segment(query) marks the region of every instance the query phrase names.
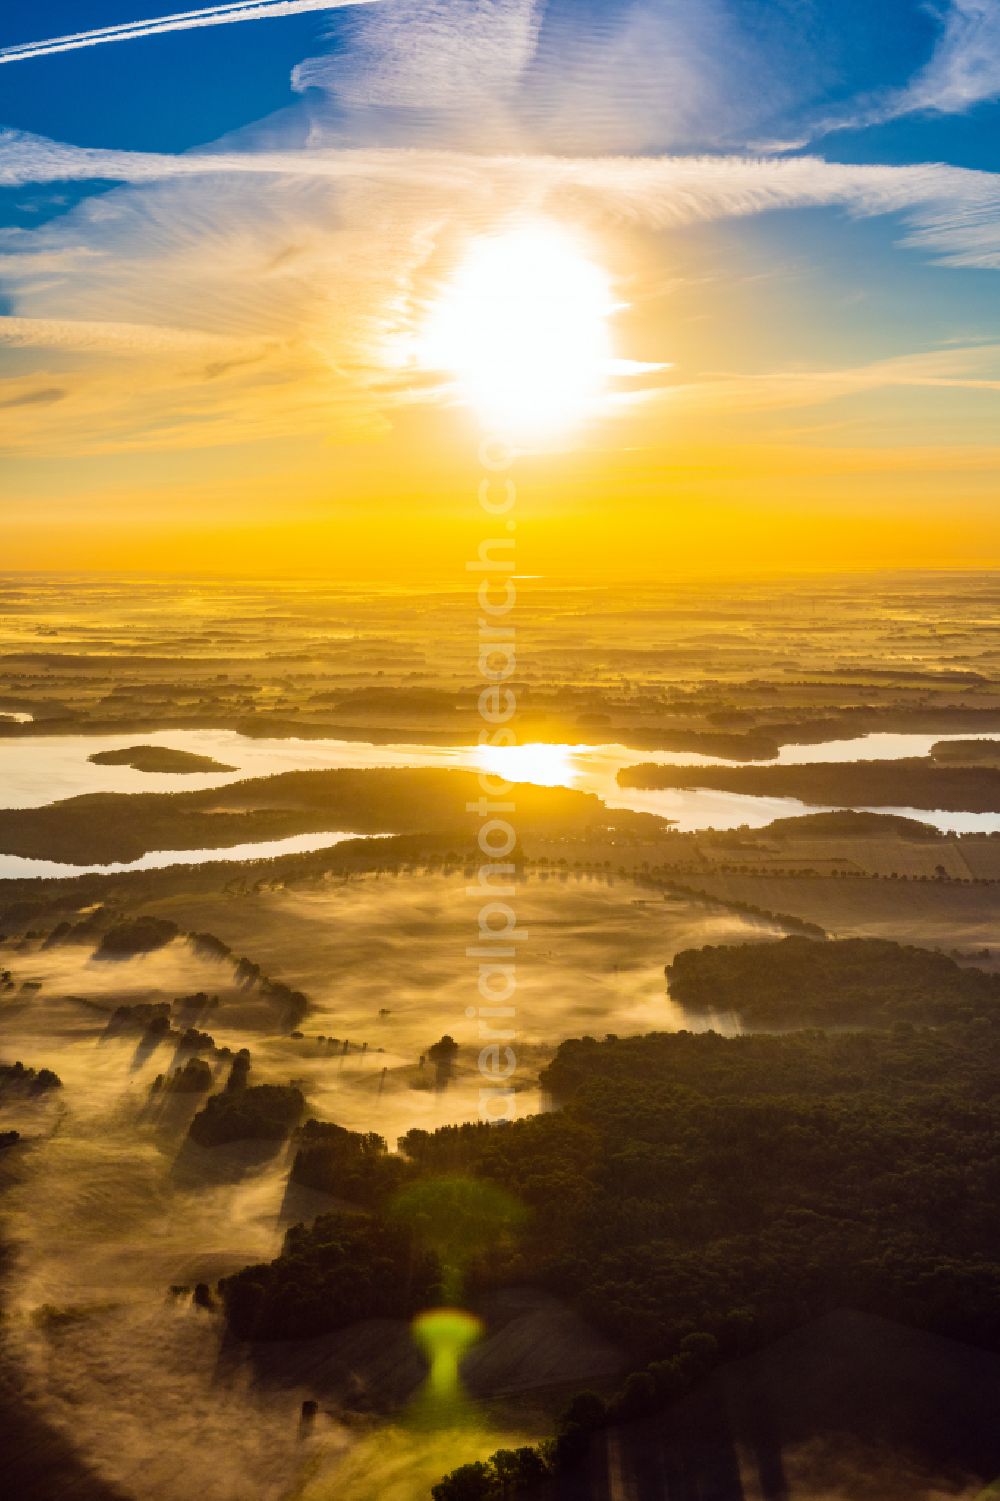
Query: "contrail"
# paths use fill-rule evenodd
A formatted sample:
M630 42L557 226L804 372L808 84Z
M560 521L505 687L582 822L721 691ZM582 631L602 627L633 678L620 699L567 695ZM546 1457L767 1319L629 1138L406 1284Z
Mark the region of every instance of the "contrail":
M20 44L0 49L0 64L9 63L84 48L188 29L282 17L358 4L373 3L373 0L232 0L230 3L71 34L61 37Z

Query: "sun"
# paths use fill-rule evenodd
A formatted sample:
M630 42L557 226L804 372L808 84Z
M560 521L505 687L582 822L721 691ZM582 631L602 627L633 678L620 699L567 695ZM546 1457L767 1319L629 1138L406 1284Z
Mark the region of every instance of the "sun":
M452 373L463 396L489 433L515 441L558 436L598 410L614 366L608 322L617 309L608 274L590 259L572 235L556 225L540 222L474 240L429 313L421 343L421 360L427 367Z

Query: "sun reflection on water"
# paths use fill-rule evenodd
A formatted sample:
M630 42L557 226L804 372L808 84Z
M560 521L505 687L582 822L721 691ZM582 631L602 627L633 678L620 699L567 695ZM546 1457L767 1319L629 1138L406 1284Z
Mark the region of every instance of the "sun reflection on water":
M550 787L574 785L582 773L573 748L567 745L540 743L527 743L513 746L494 746L484 745L477 748L476 758L481 770L509 782L527 782L535 785Z

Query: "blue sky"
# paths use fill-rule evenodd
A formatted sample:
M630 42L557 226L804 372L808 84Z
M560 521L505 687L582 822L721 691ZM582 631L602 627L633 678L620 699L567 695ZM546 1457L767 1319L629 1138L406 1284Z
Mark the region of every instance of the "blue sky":
M331 29L330 14L319 12L260 22L187 31L40 58L0 69L0 116L3 124L83 145L117 145L139 150L181 151L213 139L271 113L294 98L289 78L296 63L323 45L323 34ZM16 0L0 9L0 47L52 36L155 16L186 7L168 0L89 1L82 24L79 0L54 0L43 5Z
M397 470L423 411L428 432L447 427L448 392L408 364L421 309L467 240L528 211L563 221L599 247L630 303L622 356L670 366L587 438L604 451L636 447L636 412L652 413L677 444L699 445L709 429L742 444L754 424L772 441L828 449L940 447L993 455L1000 376L1000 0L428 0L391 0L178 30L2 62L3 49L161 17L170 5L129 0L45 4L9 0L0 15L0 364L0 452L15 493L56 513L69 464L89 488L133 493L170 465L181 510L185 485L230 455L233 487L264 443L322 446L358 487L357 443L381 444L387 468ZM965 487L978 506L988 487L984 468Z
M679 140L663 119L670 113L656 98L672 56L678 59L704 97L705 112L684 111L688 149L761 145L771 135L824 144L824 155L846 160L942 160L988 168L997 165L1000 115L1000 23L993 0L961 0L977 13L961 17L961 5L910 0L754 0L624 3L620 0L551 0L536 8L537 42L524 81L525 112L544 138L544 115L553 113L554 72L567 72L571 87L584 77L603 94L627 100L634 136L648 149L673 149ZM352 29L352 13L329 10L187 31L40 58L3 69L0 96L3 124L86 145L122 146L143 150L182 150L211 140L295 101L291 72L304 58L347 55L337 41ZM78 0L8 0L0 16L0 48L160 16L174 8L163 0L89 0L83 22ZM386 6L414 18L419 36L421 12L462 14L462 1L423 5L386 0ZM912 86L930 68L937 69L923 100ZM824 132L824 123L865 121L864 128ZM641 39L644 53L622 45L630 25ZM576 92L582 135L588 108ZM710 112L722 99L728 119ZM616 46L625 65L614 66Z

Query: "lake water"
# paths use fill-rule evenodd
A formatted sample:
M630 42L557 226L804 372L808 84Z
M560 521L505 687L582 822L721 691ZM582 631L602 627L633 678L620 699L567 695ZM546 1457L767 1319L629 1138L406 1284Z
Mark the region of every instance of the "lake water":
M158 869L180 864L193 865L220 862L235 862L270 858L328 848L354 838L376 838L382 836L358 835L346 832L300 835L211 849L150 851L136 861L83 866L0 853L0 879L70 877L94 873L109 874Z
M128 767L94 765L88 758L96 752L120 748L130 740L128 735L34 736L0 741L0 808L33 808L86 793L174 792L223 786L240 780L291 771L325 769L423 768L488 770L515 781L570 788L597 795L608 807L655 814L671 820L678 830L761 828L776 819L829 809L795 800L698 789L645 790L619 787L616 776L622 768L639 764L711 766L740 764L727 759L689 753L637 750L619 744L579 745L528 744L502 749L411 744L375 745L355 741L246 738L232 730L169 730L139 737L142 743L211 757L235 770L198 773L144 773ZM82 867L0 854L0 877L76 875L92 870L118 871L220 860L240 861L328 847L352 835L348 832L331 832L253 843L217 850L154 851L129 865ZM750 764L790 765L924 757L937 741L969 739L968 735L882 734L811 745L786 745L772 762ZM992 832L1000 830L1000 814L923 810L902 806L873 810L915 818L947 832Z

